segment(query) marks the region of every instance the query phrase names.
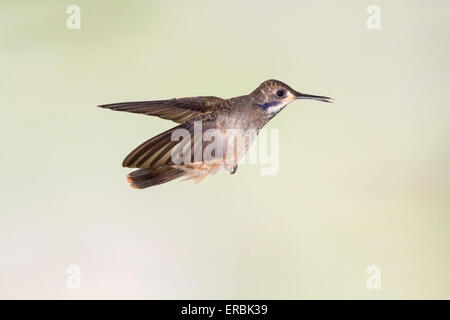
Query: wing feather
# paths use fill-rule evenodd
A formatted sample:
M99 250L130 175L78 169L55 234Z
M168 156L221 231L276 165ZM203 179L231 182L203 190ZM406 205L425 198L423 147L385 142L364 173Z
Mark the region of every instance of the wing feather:
M155 116L174 121L178 123L184 123L200 115L214 111L219 106L223 99L211 96L205 96L203 97L195 97L177 98L166 100L145 101L127 102L101 105L98 107L119 111L124 111L133 113L137 113Z
M175 147L180 151L186 152L191 146L191 150L199 146L204 146L205 142L195 145L194 138L194 121L202 121L202 135L198 136L202 137L204 131L215 127L215 117L211 114L206 114L179 125L148 140L133 150L124 160L122 164L124 167L137 168L157 168L166 165L173 165L172 158L171 160L172 151ZM185 129L190 135L190 140L186 139L181 141L178 140L172 141L172 133L178 129ZM191 160L193 160L194 152L191 152ZM181 144L184 140L185 145Z

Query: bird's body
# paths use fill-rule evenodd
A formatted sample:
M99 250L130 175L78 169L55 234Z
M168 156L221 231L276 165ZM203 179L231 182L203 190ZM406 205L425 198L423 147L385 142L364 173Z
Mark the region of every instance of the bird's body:
M143 143L130 153L124 160L122 166L139 169L129 174L128 179L131 185L136 188L144 188L163 183L181 177L194 180L198 182L208 175L213 174L222 169L229 170L232 174L236 171L238 163L245 154L261 128L290 102L296 99L306 98L329 102L331 98L301 94L278 80L267 80L250 94L228 99L223 99L216 97L195 97L153 101L129 102L104 105L99 106L114 110L153 115L180 123L181 124Z

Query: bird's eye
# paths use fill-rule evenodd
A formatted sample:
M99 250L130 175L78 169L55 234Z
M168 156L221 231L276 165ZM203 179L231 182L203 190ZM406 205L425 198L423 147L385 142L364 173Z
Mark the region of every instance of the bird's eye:
M276 95L279 97L283 97L285 94L285 90L281 89L279 89L278 91L277 89Z

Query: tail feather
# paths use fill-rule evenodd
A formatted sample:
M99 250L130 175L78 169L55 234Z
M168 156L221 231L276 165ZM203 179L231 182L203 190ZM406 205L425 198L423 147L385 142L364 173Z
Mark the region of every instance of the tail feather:
M151 169L141 169L131 172L127 177L128 181L133 188L142 189L161 184L165 183L183 176L186 174L183 170L173 167L167 166Z

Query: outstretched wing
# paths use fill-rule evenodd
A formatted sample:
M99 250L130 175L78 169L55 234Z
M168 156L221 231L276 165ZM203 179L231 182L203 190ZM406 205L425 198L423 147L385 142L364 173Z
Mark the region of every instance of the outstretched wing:
M195 117L196 117L202 114L209 113L216 109L223 100L221 98L209 96L211 97L195 97L177 98L166 100L146 101L128 102L100 105L99 107L105 108L118 111L122 111L157 116L164 119L168 119L180 123L184 123Z
M202 141L203 134L209 129L215 128L215 118L213 114L205 114L193 120L177 126L150 139L143 143L130 153L123 161L122 166L132 168L158 168L167 165L173 165L172 156L172 151L189 154L192 162L197 149L203 150L206 142ZM201 121L201 131L199 135L194 134L194 127ZM183 134L188 134L189 139L182 139ZM198 140L197 144L194 140Z

